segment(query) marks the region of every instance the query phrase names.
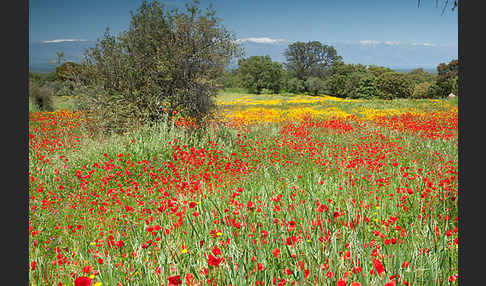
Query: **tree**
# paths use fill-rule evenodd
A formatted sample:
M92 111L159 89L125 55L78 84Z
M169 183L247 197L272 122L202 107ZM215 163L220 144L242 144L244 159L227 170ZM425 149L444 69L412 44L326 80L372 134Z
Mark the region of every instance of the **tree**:
M308 91L313 95L316 96L319 94L324 92L325 88L325 81L317 77L312 77L314 76L310 77L305 81L305 86Z
M239 67L238 70L244 87L249 89L250 92L260 94L263 89L268 89L275 93L280 92L283 68L281 64L277 62L273 62L269 56L253 56L246 59L239 59L238 63Z
M458 77L458 69L459 63L456 58L447 64L441 62L437 67L438 74L436 78L436 90L437 94L436 97L442 98L447 96L455 89L454 83Z
M295 77L292 77L286 81L286 88L288 92L295 93L303 93L305 90L305 82Z
M375 77L379 77L380 76L384 73L389 72L393 72L393 70L389 68L385 67L378 66L374 65L369 65L367 69L368 71L368 72L372 73Z
M380 96L385 99L406 98L411 98L413 91L413 84L410 79L407 78L405 74L397 72L386 72L377 78L376 83L377 88L380 92Z
M414 85L417 85L421 83L426 82L432 83L435 79L435 75L432 74L424 71L423 68L416 68L418 69L414 69L407 73L407 77L412 81Z
M351 93L350 97L353 98L371 99L371 98L379 96L379 91L376 87L375 83L376 79L372 74L367 74L361 78L359 82L359 86Z
M348 97L353 96L355 90L359 87L361 78L369 74L367 71L366 66L359 64L345 64L341 60L332 64L328 71L328 77L326 81L326 88L328 93L334 96L343 97Z
M292 76L304 81L308 78L312 76L324 79L326 75L326 70L336 61L340 61L342 58L338 56L336 51L333 46L324 45L317 41L311 41L307 42L297 42L290 44L284 53L286 60L285 68L292 74Z
M132 127L134 123L142 124L159 120L166 114L170 121L176 111L182 116L191 118L200 125L213 111L213 99L219 87L217 81L232 57L239 54L239 48L234 36L223 27L215 16L215 11L211 5L204 14L197 6L198 2L187 4L185 11L167 10L161 3L144 1L136 13L131 12L131 20L128 30L117 36L111 35L108 28L102 39L88 52L82 64L88 80L79 84L77 100L79 106L88 110L91 115L100 118L101 128L107 128L116 131L121 131Z
M57 67L56 68L56 80L62 82L68 80L75 80L75 77L80 75L82 72L82 65L72 62L64 62L63 64Z
M421 98L425 98L429 97L429 89L431 85L431 83L427 82L423 82L415 86L412 96L412 98L420 99Z

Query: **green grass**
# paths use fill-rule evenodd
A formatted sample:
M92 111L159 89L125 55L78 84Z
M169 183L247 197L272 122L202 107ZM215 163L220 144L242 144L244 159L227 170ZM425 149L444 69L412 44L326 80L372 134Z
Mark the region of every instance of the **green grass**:
M412 285L437 285L440 278L446 285L449 276L457 274L457 248L451 245L458 233L449 236L444 233L457 227L457 200L453 201L448 196L457 195L457 139L426 139L417 132L394 130L372 123L344 122L340 125L299 125L263 124L241 129L215 125L200 133L191 133L163 122L124 134L89 137L83 127L73 127L65 122L80 122L75 119L57 119L29 122L32 143L29 150L29 224L38 234L29 236L29 263L38 262L36 270L29 271L29 281L38 285L73 285L74 277L89 276L82 269L88 265L98 272L93 279L107 285L159 285L167 282L168 277L179 274L182 281L189 272L198 280L214 279L218 284L253 285L260 280L271 286L273 279L310 285L318 278L320 285L334 285L345 275L350 275L347 282L358 281L363 285L385 285L395 273ZM331 102L326 104L346 110L362 106L378 109L397 108L415 108L427 112L444 108L426 100L372 100L364 102ZM217 245L225 260L218 267L208 266L208 257ZM372 273L374 257L383 262L387 271L382 277ZM57 259L56 246L70 264L53 264ZM223 98L237 98L242 93L220 92ZM111 234L115 241L124 241L123 248L108 243ZM153 235L146 229L156 225L163 227ZM160 238L156 246L142 247L146 242ZM255 99L274 99L275 95L250 96ZM54 277L48 284L43 277L43 270ZM328 211L319 212L318 203L327 205ZM414 269L402 268L403 262L410 262ZM281 251L278 259L271 253L277 248ZM253 272L260 262L265 270ZM64 142L75 142L74 146L59 146ZM384 242L393 238L399 240L396 244ZM293 220L295 229L287 228ZM345 123L355 129L347 131ZM71 232L79 224L81 229ZM184 246L189 252L181 253Z

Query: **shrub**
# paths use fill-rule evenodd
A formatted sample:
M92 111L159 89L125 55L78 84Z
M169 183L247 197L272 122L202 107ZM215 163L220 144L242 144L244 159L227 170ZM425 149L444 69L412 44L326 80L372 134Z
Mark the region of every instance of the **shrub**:
M321 93L323 93L326 87L325 84L325 82L321 79L317 77L309 77L305 82L305 86L310 93L315 96L316 96Z
M292 93L302 93L306 90L305 89L304 81L296 78L294 76L287 81L286 86L287 91L291 92Z
M334 74L330 76L326 82L326 86L327 92L334 96L345 98L346 97L352 97L358 87L359 87L361 78L368 76L365 72L359 71L354 71L354 72L343 74Z
M36 106L42 111L52 111L54 110L53 105L53 101L52 97L54 96L54 90L50 87L46 85L41 86L36 84L32 84L34 85L29 86L29 97L31 98L32 104Z
M246 59L241 59L237 62L239 66L238 71L239 75L242 81L243 87L248 88L250 92L260 94L264 88L270 90L274 93L279 93L281 86L281 82L283 69L281 64L277 62L273 62L269 56L253 56Z
M417 98L415 99L424 98L428 98L429 96L429 87L432 85L428 82L423 82L415 86L414 91L412 95L412 98Z
M197 124L202 125L207 117L211 116L214 105L213 99L220 87L218 82L231 58L238 53L238 45L234 36L220 25L214 11L211 7L203 15L195 3L186 5L186 11L173 10L167 11L161 3L144 1L136 13L132 13L129 29L116 37L110 34L108 28L101 40L88 53L83 65L84 81L78 80L75 102L99 121L103 120L103 131L115 130L121 133L135 122L142 124L151 123L161 120L167 116L170 121L176 112L186 118L194 120Z
M431 83L427 91L427 97L430 98L436 98L438 93L438 89L436 84L435 83Z
M385 72L376 79L376 86L379 91L381 97L385 99L406 98L411 98L413 91L413 85L410 79L407 78L406 74L401 73L397 72Z
M378 97L379 95L379 90L376 88L375 83L375 77L372 75L366 75L360 79L358 88L357 88L351 93L350 97L353 98L370 99L374 97Z
M57 67L56 68L56 81L65 82L63 81L71 80L75 80L76 75L77 75L81 74L82 70L82 65L72 62L66 62L61 65Z
M437 68L438 74L435 82L437 87L436 90L437 94L433 97L443 98L447 97L451 92L453 92L455 77L458 77L458 68L459 64L457 58L447 64L443 63L439 64Z

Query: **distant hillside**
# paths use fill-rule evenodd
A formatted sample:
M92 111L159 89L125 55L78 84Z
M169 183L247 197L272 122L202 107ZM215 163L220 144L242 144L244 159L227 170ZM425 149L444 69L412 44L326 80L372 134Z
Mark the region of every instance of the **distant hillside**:
M398 71L405 71L420 67L429 72L435 73L437 65L443 62L446 63L458 57L457 47L425 46L400 44L396 45L378 44L344 43L326 43L335 47L339 55L343 57L344 62L356 64L385 66ZM84 42L37 43L31 43L29 46L29 70L37 72L47 72L55 70L55 65L49 63L56 59L56 52L63 52L67 61L80 62L86 49L96 46L94 41L86 41ZM283 63L286 60L283 54L289 43L284 42L272 44L248 42L244 42L243 45L245 49L245 57L269 55L275 61ZM237 58L230 64L230 69L237 68Z

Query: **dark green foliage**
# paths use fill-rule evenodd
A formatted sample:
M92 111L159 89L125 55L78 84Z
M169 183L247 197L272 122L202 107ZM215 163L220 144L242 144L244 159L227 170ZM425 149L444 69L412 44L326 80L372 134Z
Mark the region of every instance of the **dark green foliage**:
M52 111L54 110L53 105L53 101L52 97L54 96L55 92L52 88L47 85L31 84L29 87L29 95L33 103L37 106L38 106L41 111Z
M458 77L458 68L459 64L457 59L456 59L451 61L451 62L447 64L443 63L439 64L437 68L438 74L435 83L437 87L436 89L436 93L435 97L442 98L446 97L453 91L454 87L454 81L458 81L454 78ZM457 91L457 86L456 89Z
M369 99L380 96L379 95L379 91L376 87L375 82L376 78L372 75L371 74L367 74L367 75L361 77L358 88L357 88L352 92L350 96L352 98Z
M220 80L221 81L221 85L223 89L244 87L243 86L237 70L238 69L235 69L231 71L224 70L223 75Z
M62 82L69 80L75 80L75 77L81 75L82 71L82 65L72 62L66 62L61 65L57 67L56 68L56 80Z
M401 73L397 72L387 72L380 75L376 80L376 86L380 93L380 96L385 99L406 98L411 98L413 91L413 84L406 74Z
M297 94L298 93L304 93L305 91L305 83L304 81L294 77L291 77L286 83L286 90L289 92Z
M240 59L238 62L239 67L238 72L242 82L243 87L248 88L250 92L260 94L263 89L268 89L275 93L280 92L283 68L281 64L277 62L273 62L269 56L253 56L246 59Z
M326 86L325 81L317 77L310 76L305 82L305 86L308 91L313 95L316 96L321 93L324 93Z
M429 96L429 89L431 85L431 83L427 82L423 82L415 86L412 96L412 98L420 99L421 98L428 98Z
M55 72L43 73L37 73L29 72L29 81L30 81L36 84L43 85L49 82L54 82L56 78L56 74Z
M379 77L380 76L384 73L389 72L393 72L393 70L389 68L385 67L377 66L373 65L369 65L367 69L367 71L374 75L375 77Z
M429 87L427 93L427 98L436 98L437 96L437 92L438 88L436 84L435 83L431 83Z
M116 37L110 34L108 28L101 40L87 54L86 60L82 64L86 78L85 82L78 80L76 102L94 117L104 122L105 129L121 132L135 124L143 124L167 118L171 119L176 112L181 116L194 120L197 124L202 125L211 114L214 106L213 98L221 86L218 82L231 58L237 54L238 46L234 36L223 27L215 16L215 11L211 7L203 14L197 6L198 2L186 5L185 11L173 10L168 11L161 3L144 1L136 13L132 13L129 29Z
M367 74L365 67L361 65L357 65L338 63L329 69L330 75L326 82L326 86L327 92L331 95L341 97L356 97L355 91L359 88L361 79L367 76L372 76Z
M424 82L428 82L431 83L435 81L436 77L435 75L424 71L423 68L417 68L419 69L414 69L407 73L408 78L411 80L414 85L415 86L419 84Z
M354 88L353 89L352 83L350 79L347 75L338 74L334 74L329 77L326 82L326 89L329 94L333 96L344 98L348 96Z
M337 53L333 46L324 45L317 41L310 41L308 42L297 42L290 44L284 53L286 60L286 68L291 74L291 76L303 81L312 76L324 79L326 76L327 69L336 61L340 61L341 57L337 55Z
M457 96L459 95L458 86L459 82L458 81L458 76L454 76L456 77L453 77L452 82L452 93L453 93Z

